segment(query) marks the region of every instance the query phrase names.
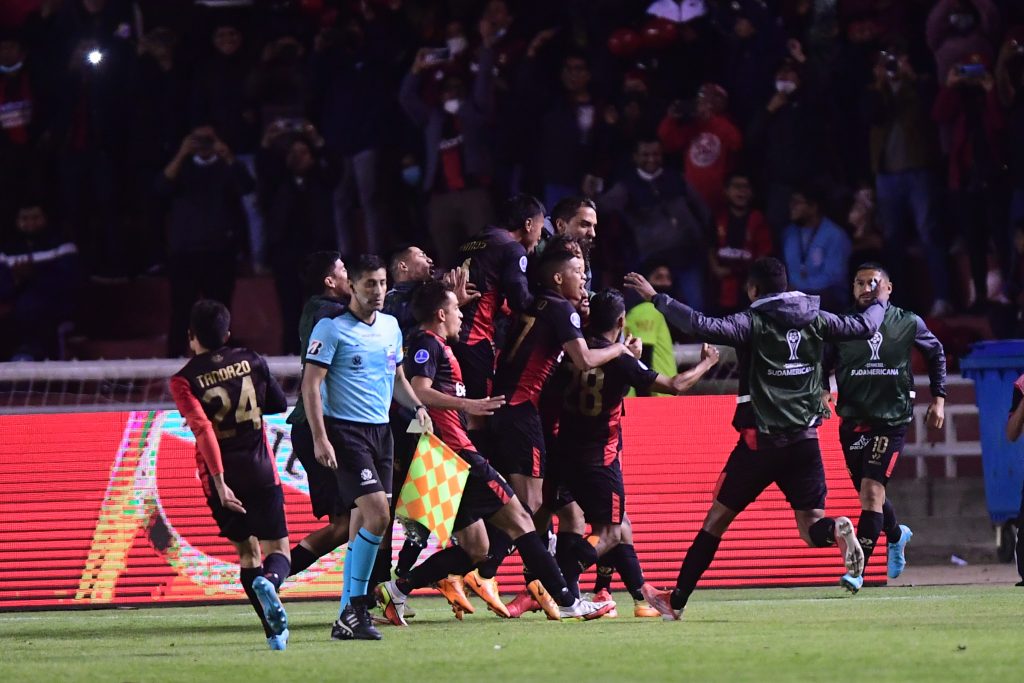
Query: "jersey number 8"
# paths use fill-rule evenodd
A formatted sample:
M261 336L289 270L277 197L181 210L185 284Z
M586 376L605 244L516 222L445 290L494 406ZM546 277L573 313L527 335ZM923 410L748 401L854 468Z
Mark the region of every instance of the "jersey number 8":
M575 397L578 403L575 407L581 415L588 417L597 417L602 411L602 391L605 378L605 374L602 368L598 367L584 372L574 369L572 382L569 388L568 396Z

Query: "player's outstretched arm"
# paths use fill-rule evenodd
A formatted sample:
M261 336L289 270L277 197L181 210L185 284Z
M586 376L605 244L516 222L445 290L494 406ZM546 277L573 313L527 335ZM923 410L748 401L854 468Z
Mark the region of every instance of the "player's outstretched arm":
M942 344L927 327L921 318L917 317L917 329L914 344L927 360L932 400L926 415L926 423L932 428L941 428L944 421L944 402L946 395L946 360Z
M719 360L719 350L714 346L705 343L702 348L700 362L695 366L684 372L671 377L659 374L650 391L666 394L677 395L689 391Z
M642 274L630 273L625 278L625 287L639 294L644 300L653 302L658 311L662 313L668 323L687 334L693 335L705 342L733 346L742 346L750 339L751 327L750 314L745 312L721 318L709 317L674 299L666 294L658 294Z
M587 371L605 364L624 354L632 354L631 350L625 345L620 342L604 348L594 349L589 348L583 339L574 339L563 343L563 349L577 368L583 371Z
M304 369L302 378L301 391L308 423L311 429L314 443L314 454L317 461L322 465L331 469L337 469L337 462L333 447L327 438L325 424L323 416L323 405L321 395L321 387L327 373L327 368L315 362L308 362Z
M847 315L838 315L820 310L819 315L825 324L825 333L828 340L833 342L838 341L862 339L869 339L876 333L881 325L885 312L885 307L877 301L861 312Z
M415 376L409 381L419 402L428 407L441 410L459 410L471 415L484 416L490 416L496 410L506 403L504 396L497 396L480 399L471 399L453 396L437 390L433 388L433 379L423 376Z

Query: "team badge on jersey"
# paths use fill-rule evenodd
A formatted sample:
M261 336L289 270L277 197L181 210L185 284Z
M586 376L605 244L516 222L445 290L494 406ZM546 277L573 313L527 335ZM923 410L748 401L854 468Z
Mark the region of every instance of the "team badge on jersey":
M528 259L526 255L520 257L519 262L519 267L524 274L527 270Z
M570 323L577 328L581 328L581 319L579 313L575 312L570 315Z
M414 357L414 361L418 364L422 364L426 363L429 358L429 352L425 349L420 349L416 351Z

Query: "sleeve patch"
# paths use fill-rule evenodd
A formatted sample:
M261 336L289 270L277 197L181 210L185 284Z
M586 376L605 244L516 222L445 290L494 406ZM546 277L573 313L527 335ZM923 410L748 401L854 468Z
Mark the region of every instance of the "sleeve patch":
M526 255L522 255L519 260L519 267L522 272L526 274L527 268L528 260Z
M307 356L314 356L318 355L323 346L322 342L318 340L311 340L307 350Z
M581 328L581 320L580 316L578 312L573 312L570 317L570 323L577 328Z
M423 364L427 362L429 358L429 352L425 349L420 349L415 352L414 357L414 361L418 364Z

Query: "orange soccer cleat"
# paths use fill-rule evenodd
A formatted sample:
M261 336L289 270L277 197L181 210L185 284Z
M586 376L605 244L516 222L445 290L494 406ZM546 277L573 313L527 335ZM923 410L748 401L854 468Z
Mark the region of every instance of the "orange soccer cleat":
M448 577L439 581L435 584L435 588L443 595L452 607L457 619L462 620L462 613L475 613L475 608L473 607L465 593L463 577L458 575L449 575Z
M531 595L547 616L548 620L552 620L557 621L561 620L561 612L559 606L550 595L543 586L540 580L533 580L527 585L527 589Z
M504 604L501 600L496 579L495 578L485 579L481 577L478 570L475 569L464 577L464 583L472 589L487 605L489 609L500 617L505 618L510 618L510 613Z

